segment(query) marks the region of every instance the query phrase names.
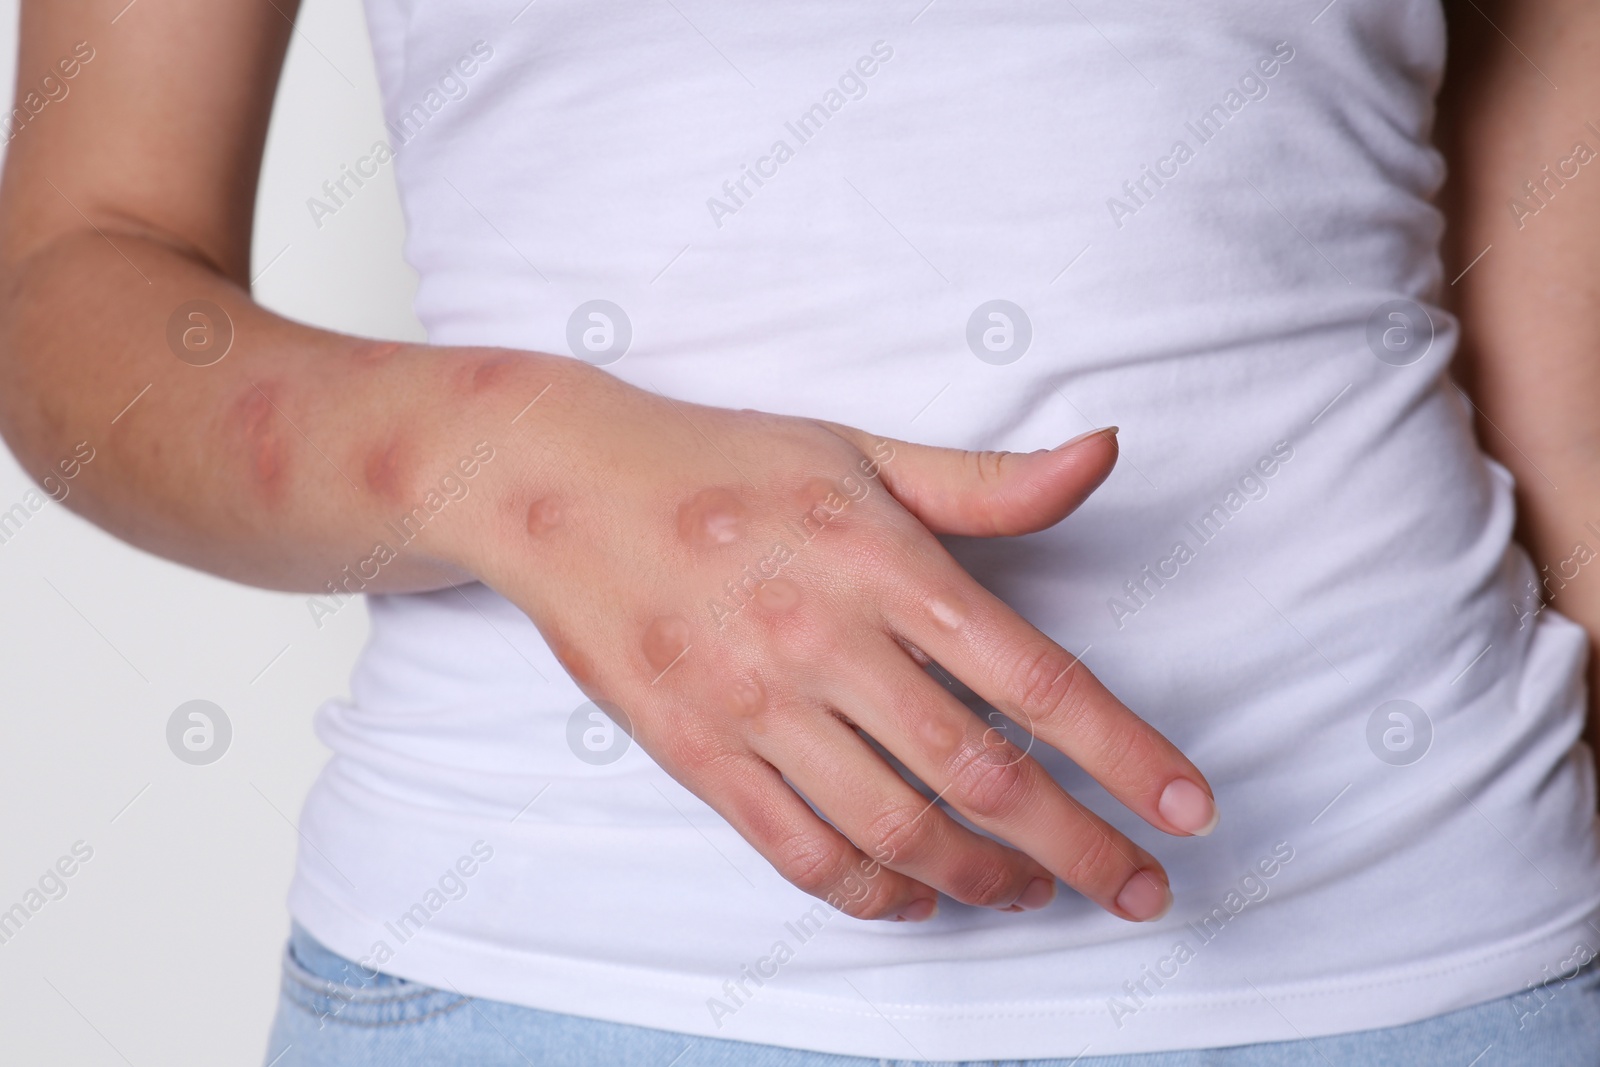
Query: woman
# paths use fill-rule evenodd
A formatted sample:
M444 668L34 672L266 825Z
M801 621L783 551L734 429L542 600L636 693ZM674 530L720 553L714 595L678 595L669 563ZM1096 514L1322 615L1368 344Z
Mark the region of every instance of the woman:
M393 162L429 345L368 342L282 320L248 301L249 224L262 138L289 25L269 4L210 8L188 0L128 12L75 101L12 145L4 187L6 440L39 471L149 381L149 393L109 429L79 508L130 542L240 581L305 592L314 619L365 593L374 629L346 700L323 707L318 732L335 753L306 804L273 1063L836 1063L1004 1058L1067 1063L1361 1063L1586 1062L1600 1028L1593 968L1600 902L1593 769L1583 745L1585 630L1543 606L1540 571L1513 540L1512 480L1474 442L1471 405L1446 374L1461 334L1442 306L1440 155L1429 144L1447 24L1430 0L1270 10L1236 0L1146 8L589 5L367 5L392 139L307 202L316 217ZM1564 143L1532 229L1464 274L1478 395L1516 461L1540 564L1563 564L1600 488L1590 460L1593 307L1548 293L1554 278L1592 278L1598 211ZM1566 90L1554 101L1496 36L1461 116L1518 135L1462 144L1461 240L1493 245L1508 174L1543 181L1544 129L1584 139L1578 104L1598 77L1578 57L1600 20L1579 4L1545 0L1500 29L1532 43ZM23 70L68 53L112 8L35 5L24 13ZM1568 564L1559 603L1596 631L1600 602ZM1516 338L1531 321L1552 340L1532 358Z

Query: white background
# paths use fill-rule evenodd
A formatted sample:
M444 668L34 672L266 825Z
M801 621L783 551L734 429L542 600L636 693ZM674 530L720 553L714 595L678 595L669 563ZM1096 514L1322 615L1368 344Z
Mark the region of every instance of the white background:
M275 1002L299 807L326 752L311 734L310 717L323 698L345 691L349 666L367 632L363 606L354 602L316 629L303 597L265 593L212 578L131 549L51 501L0 549L0 912L14 904L76 840L89 843L94 855L0 952L0 1062L21 1065L260 1065ZM296 319L368 336L422 339L410 307L415 280L401 258L402 221L389 167L318 230L305 204L323 182L385 135L364 19L357 0L305 0L278 95L257 208L253 273L257 300ZM197 697L215 701L232 720L234 739L221 761L200 768L180 762L166 746L165 723L177 705ZM17 0L0 0L0 91L10 100L15 62ZM0 449L0 512L21 500L32 483ZM116 49L118 25L141 16L136 4L115 24L84 34L99 53ZM42 113L74 106L70 95ZM96 77L92 61L78 77Z

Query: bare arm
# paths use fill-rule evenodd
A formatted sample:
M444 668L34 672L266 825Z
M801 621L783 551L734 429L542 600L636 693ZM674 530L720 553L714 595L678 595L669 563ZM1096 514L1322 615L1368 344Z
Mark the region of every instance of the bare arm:
M1479 0L1451 5L1451 64L1442 101L1441 142L1452 168L1444 202L1449 222L1446 277L1466 272L1451 289L1464 331L1458 374L1480 411L1480 440L1517 477L1521 538L1535 559L1547 602L1588 629L1592 645L1600 644L1600 225L1600 7L1586 0ZM1600 663L1590 654L1590 743L1600 736Z
M71 91L21 129L10 146L0 198L0 430L34 477L60 476L84 443L94 458L73 480L68 505L141 547L244 582L318 592L346 566L368 554L385 518L418 502L475 442L463 414L514 401L482 386L518 374L533 391L558 379L563 387L588 368L546 356L469 351L447 359L421 346L383 346L293 323L250 302L248 275L253 202L266 124L291 24L273 3L172 0L135 7L113 24L122 2L25 3L18 97L50 74ZM374 591L426 588L463 575L437 557L437 528L373 580ZM180 360L168 338L175 312L194 352ZM199 300L223 309L226 320L187 316L179 310ZM204 367L205 345L228 335L232 346L220 362Z
M987 907L1043 907L1059 878L1124 919L1152 919L1171 898L1157 860L1064 793L1038 764L919 669L929 657L1099 778L1117 799L1168 834L1208 833L1216 818L1208 785L1179 751L1110 695L1084 666L972 580L934 539L935 532L995 537L1056 523L1099 484L1116 458L1115 437L1097 433L1053 451L1017 456L923 448L813 421L671 403L573 360L527 352L381 345L294 324L251 303L248 292L249 232L263 133L290 26L270 0L146 0L110 24L123 2L30 3L23 8L21 82L26 87L85 41L93 51L63 105L49 107L13 141L0 192L0 431L35 477L51 478L88 446L96 458L76 468L68 504L135 545L242 581L315 591L359 561L368 590L414 590L477 577L524 609L589 696L620 708L644 750L721 813L792 882L858 917L930 917L936 890ZM797 522L820 529L802 556L766 562L736 610L707 613L707 603ZM372 560L396 519L448 494L446 478L475 485L391 559ZM925 802L862 737L875 738L964 815L1016 848L972 832ZM181 340L191 321L175 311L206 300L225 313L192 321L201 358ZM232 347L214 363L204 341L223 319L232 323ZM546 389L536 417L518 417Z

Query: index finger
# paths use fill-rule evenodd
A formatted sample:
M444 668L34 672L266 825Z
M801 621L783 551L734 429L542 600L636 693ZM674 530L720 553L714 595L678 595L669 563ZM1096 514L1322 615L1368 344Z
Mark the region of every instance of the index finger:
M1219 816L1211 788L1202 773L1169 740L1110 693L1077 656L1058 645L967 574L930 535L926 555L882 602L886 623L899 636L941 664L988 703L1073 760L1133 812L1157 828L1174 835L1203 836L1215 829ZM927 555L940 560L928 567Z

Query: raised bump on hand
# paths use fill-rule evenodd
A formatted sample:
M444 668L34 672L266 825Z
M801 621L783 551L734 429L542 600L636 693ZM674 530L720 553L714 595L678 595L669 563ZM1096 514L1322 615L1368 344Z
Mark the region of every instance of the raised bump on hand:
M646 629L641 643L646 660L656 673L657 678L669 668L687 651L690 641L690 631L688 623L678 616L661 616L653 620Z
M759 607L769 612L782 613L791 610L800 602L800 587L795 583L785 578L775 578L759 584L754 594L754 600Z
M735 679L730 686L725 697L724 704L731 714L740 718L747 718L755 715L766 708L767 700L766 691L758 672L752 671Z
M681 538L688 544L699 546L712 546L729 544L738 539L741 533L746 510L738 496L728 490L720 488L710 488L699 491L681 504L678 511L678 528Z
M549 497L540 497L529 505L526 516L526 529L531 536L542 537L561 524L561 510L558 502Z
M927 600L926 605L930 614L938 624L948 631L957 631L965 620L966 613L962 605L954 599L944 596L933 596Z

